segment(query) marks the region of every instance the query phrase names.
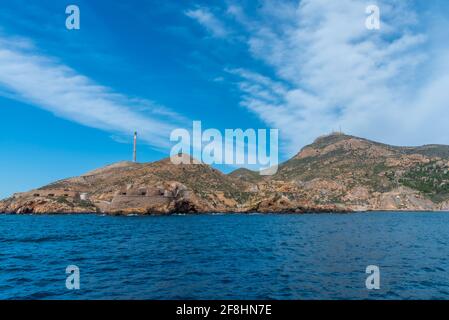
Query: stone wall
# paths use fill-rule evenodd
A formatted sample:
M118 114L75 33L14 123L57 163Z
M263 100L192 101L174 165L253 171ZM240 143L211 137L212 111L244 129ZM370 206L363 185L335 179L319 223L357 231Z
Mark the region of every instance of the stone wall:
M43 197L52 198L52 197L56 198L60 197L73 198L79 198L79 193L74 191L59 189L36 189L38 190L33 190L28 192L16 194L14 196L15 198L24 197Z

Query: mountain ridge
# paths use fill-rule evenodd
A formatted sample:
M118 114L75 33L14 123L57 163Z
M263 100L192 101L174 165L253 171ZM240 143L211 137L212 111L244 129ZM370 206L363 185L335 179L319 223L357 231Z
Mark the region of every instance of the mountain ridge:
M319 137L312 143L304 147L292 158L279 165L277 173L271 176L262 176L255 172L241 167L227 175L203 163L174 165L168 157L151 163L119 162L91 171L80 176L61 180L28 192L18 193L7 199L0 201L0 212L13 213L82 213L95 212L111 214L150 214L228 212L342 212L388 210L409 210L420 211L449 210L449 146L435 144L413 147L394 146L340 133L335 133Z

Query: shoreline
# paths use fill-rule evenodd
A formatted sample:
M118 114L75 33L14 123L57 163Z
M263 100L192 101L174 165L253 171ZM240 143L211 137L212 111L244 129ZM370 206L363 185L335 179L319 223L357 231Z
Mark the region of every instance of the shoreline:
M174 216L212 216L235 215L246 215L250 216L255 215L259 216L262 215L349 215L354 214L377 213L449 213L447 210L367 210L365 211L320 211L292 212L217 212L175 213L166 213L162 214L158 213L148 213L144 214L138 213L109 213L87 212L80 212L60 213L56 212L32 213L0 212L0 216L10 215L11 216L52 216L89 215L115 217L151 217Z

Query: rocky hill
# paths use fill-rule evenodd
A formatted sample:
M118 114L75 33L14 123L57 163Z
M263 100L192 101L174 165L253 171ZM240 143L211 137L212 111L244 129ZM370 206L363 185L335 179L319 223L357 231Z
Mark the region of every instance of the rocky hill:
M449 210L449 146L431 145L416 147L395 147L352 136L337 133L318 138L314 143L305 147L293 158L280 165L278 172L272 176L263 176L246 169L239 169L227 175L205 164L174 164L168 159L150 163L120 162L85 174L81 176L62 180L32 191L17 194L0 202L0 212L21 213L75 213L102 212L110 214L151 214L221 212L329 212L379 210Z

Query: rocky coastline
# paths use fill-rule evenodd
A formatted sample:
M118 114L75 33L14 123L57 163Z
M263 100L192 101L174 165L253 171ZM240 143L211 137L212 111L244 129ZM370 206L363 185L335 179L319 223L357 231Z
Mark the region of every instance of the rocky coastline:
M255 172L245 169L239 169L229 174L225 174L205 164L174 164L168 159L147 163L120 162L92 171L80 176L61 180L31 191L15 194L11 197L0 201L0 212L20 214L59 214L88 213L119 215L137 214L142 215L152 214L161 215L179 213L191 214L212 213L309 213L336 212L340 213L376 211L449 211L449 146L439 145L429 145L418 147L397 147L338 133L334 133L317 139L292 158L280 165L278 172L271 176L262 176Z

